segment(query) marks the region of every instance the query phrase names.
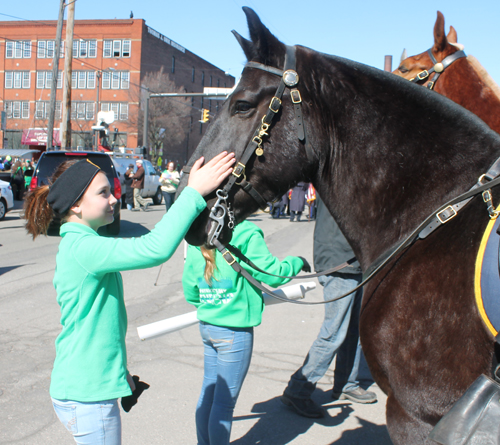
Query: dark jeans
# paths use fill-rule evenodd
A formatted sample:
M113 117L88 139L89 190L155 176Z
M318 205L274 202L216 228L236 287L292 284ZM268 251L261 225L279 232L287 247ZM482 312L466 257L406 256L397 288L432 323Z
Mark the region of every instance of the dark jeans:
M165 203L166 208L166 212L168 212L169 208L170 208L174 201L175 195L175 193L171 193L162 191L163 196Z

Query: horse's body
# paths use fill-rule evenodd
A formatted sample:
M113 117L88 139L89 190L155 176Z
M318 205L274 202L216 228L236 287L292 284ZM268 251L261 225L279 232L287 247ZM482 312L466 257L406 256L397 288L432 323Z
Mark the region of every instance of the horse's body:
M500 134L500 89L489 75L474 57L469 55L468 57L459 59L454 62L445 69L433 87L434 91L447 97L477 115L493 129ZM431 50L434 57L439 62L460 50L460 45L457 45L457 34L454 28L450 26L450 31L447 37L444 30L444 16L438 11L434 29L434 44ZM393 73L407 79L413 79L424 70L429 70L434 65L427 51L402 60L398 68ZM419 83L426 86L433 76L429 76Z
M296 136L296 122L289 94L283 95L283 106L264 143L264 156L253 156L246 166L246 178L268 202L278 197L300 180L312 182L349 241L364 271L379 257L401 241L438 207L470 188L500 155L500 137L475 116L443 97L390 74L347 60L318 53L303 47L297 47L297 68L308 145L315 155L308 157L304 145ZM489 220L482 198L475 198L452 220L423 240L417 242L380 272L364 289L360 334L364 351L374 379L387 395L387 424L392 440L398 444L424 444L431 429L481 372L489 374L494 341L482 324L474 303L473 280L475 258L482 234ZM226 102L193 156L210 158L223 150L234 151L239 157L265 112L279 82L277 76L252 67L246 67L237 88ZM261 23L253 11L246 9L252 42L236 35L248 59L274 67L283 68L285 48ZM257 203L242 191L233 189L229 197L238 223L257 210ZM210 226L207 209L193 225L185 239L194 244L205 243ZM231 238L226 225L220 236L223 243ZM181 188L188 182L183 178Z

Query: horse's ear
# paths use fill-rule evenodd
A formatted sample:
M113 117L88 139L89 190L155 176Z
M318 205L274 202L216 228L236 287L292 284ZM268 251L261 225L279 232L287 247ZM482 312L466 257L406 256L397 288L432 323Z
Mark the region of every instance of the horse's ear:
M253 43L243 37L237 32L234 30L232 30L233 35L235 36L238 42L243 50L245 54L245 55L249 61L254 57L255 53L255 51Z
M444 23L445 23L443 14L439 11L437 11L437 17L434 28L434 45L431 51L435 54L441 52L445 49L448 42L447 41L444 29Z
M253 60L268 65L280 66L283 64L285 52L285 45L278 40L262 23L259 17L251 8L243 7L243 10L246 15L251 39L253 43L253 56L248 60Z
M453 26L450 26L450 31L447 36L447 39L449 43L458 43L457 38L457 33Z

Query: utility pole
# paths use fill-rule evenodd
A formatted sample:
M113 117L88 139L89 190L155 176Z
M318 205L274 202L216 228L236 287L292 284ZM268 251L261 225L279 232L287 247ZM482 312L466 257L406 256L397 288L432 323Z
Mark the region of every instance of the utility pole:
M60 6L56 32L56 37L54 55L53 61L52 78L51 93L49 105L49 118L47 132L48 130L47 147L48 151L53 149L53 135L55 111L56 99L56 94L58 71L59 60L61 41L62 29L64 14L65 0L60 0Z
M149 127L148 129L149 111L149 103L151 95L150 91L148 90L146 94L145 108L144 112L143 133L143 147L146 147L149 151L148 143L149 145L148 138L149 140L148 135Z
M71 95L72 73L73 46L74 24L75 4L77 0L73 0L68 5L68 10L66 26L66 51L65 56L64 77L62 107L61 138L61 149L71 147Z

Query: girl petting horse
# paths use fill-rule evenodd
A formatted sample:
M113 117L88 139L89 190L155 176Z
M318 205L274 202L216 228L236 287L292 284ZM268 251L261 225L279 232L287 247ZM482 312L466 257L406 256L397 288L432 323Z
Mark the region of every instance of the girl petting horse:
M157 266L170 259L193 221L206 206L203 196L215 189L231 172L234 155L223 152L203 166L203 157L196 161L191 172L188 186L168 212L150 233L139 238L125 239L104 238L97 234L98 228L113 222L113 208L117 201L110 191L110 185L105 173L97 166L87 160L63 163L52 177L50 186L44 185L30 192L25 201L26 230L35 238L42 234L46 234L55 212L62 220L60 232L62 238L56 260L56 269L53 281L61 311L62 330L56 340L56 356L51 378L50 393L56 414L78 443L117 445L121 443L121 422L118 398L122 398L122 406L127 412L147 385L128 373L125 340L127 328L127 317L120 271Z

